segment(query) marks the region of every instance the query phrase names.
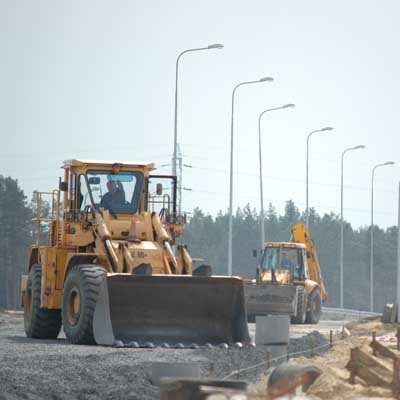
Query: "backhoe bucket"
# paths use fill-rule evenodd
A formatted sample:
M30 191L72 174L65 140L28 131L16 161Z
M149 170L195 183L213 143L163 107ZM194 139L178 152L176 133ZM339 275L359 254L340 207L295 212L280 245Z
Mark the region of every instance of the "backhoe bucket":
M291 284L282 284L270 282L263 282L259 283L247 282L245 285L246 310L248 315L291 315L295 315L297 304L297 290L295 285Z
M203 277L167 275L141 276L122 274L109 274L104 278L96 306L93 321L93 331L96 344L113 345L120 343L137 347L145 347L161 345L173 347L182 347L227 344L238 342L246 343L250 342L245 308L243 280L232 277Z

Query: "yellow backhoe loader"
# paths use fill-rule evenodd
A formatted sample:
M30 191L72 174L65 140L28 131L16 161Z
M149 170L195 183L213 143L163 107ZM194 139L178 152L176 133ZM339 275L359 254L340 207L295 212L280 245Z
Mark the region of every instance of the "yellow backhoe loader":
M177 184L175 176L150 175L155 168L153 163L107 162L71 159L63 162L64 176L59 183L59 189L49 193L51 210L50 215L43 217L44 192L37 192L37 244L31 248L27 275L23 276L21 290L26 335L33 338L56 339L62 326L68 341L77 344L128 345L135 347L193 347L205 345L220 345L249 342L244 299L243 282L240 278L213 276L210 266L204 265L195 268L185 245L175 243L182 234L185 218L176 213L176 198Z
M282 292L278 285L289 285L291 284L296 286L296 301L297 305L292 319L292 323L302 324L304 323L315 324L319 322L322 310L322 302L326 300L327 294L324 285L316 247L310 238L308 229L306 225L302 223L297 223L291 229L292 238L290 242L269 242L265 244L260 266L257 271L256 281L261 284L271 283L277 285L275 291L277 293ZM264 290L268 293L268 287Z

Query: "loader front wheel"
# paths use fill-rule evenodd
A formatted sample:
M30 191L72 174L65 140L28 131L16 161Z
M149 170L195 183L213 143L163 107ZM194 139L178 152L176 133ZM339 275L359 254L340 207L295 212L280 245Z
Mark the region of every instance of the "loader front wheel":
M41 308L41 285L42 269L40 265L34 264L28 276L26 290L24 296L24 327L27 337L41 339L56 339L61 329L61 315L60 310L49 309Z
M322 300L320 290L316 287L312 292L309 297L307 311L306 319L306 323L311 324L317 324L319 321L321 317L322 309Z
M66 337L71 343L78 344L94 344L95 342L93 335L93 317L96 304L101 283L105 274L105 270L96 266L90 265L78 265L73 267L69 272L64 283L62 303L62 321Z
M307 298L305 290L306 289L302 286L297 286L297 304L296 315L291 317L291 323L296 324L304 324L306 319L307 305Z

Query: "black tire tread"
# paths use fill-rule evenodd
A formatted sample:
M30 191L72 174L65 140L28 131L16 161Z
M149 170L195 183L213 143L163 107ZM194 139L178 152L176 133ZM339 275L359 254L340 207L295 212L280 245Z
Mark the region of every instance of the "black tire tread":
M74 344L95 344L93 333L93 317L101 283L106 272L103 268L89 264L85 265L77 265L71 268L66 279L64 287L67 283L68 279L75 275L81 285L84 299L82 299L83 309L81 312L81 317L82 323L77 322L80 324L78 331L74 332L69 329L66 314L66 308L64 304L64 292L63 295L63 302L62 319L64 327L64 331L69 341Z
M298 286L297 289L297 306L296 315L291 317L291 323L294 324L304 324L305 322L306 308L306 295L305 288L302 286Z
M320 290L317 286L311 293L309 297L307 306L306 323L309 324L316 324L319 322L321 315L322 299ZM317 313L314 313L313 310L312 304L313 302L317 302Z
M62 322L61 321L61 310L40 308L41 296L41 287L42 267L37 264L32 266L28 279L28 286L30 280L32 291L32 314L30 318L27 316L26 301L24 303L24 326L27 337L41 339L56 339L61 329Z

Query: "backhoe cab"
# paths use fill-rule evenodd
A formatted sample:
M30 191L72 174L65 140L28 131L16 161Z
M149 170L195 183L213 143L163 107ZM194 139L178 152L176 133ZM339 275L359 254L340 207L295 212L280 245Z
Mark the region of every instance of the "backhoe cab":
M308 276L308 267L305 252L305 245L301 244L286 242L282 242L280 243L266 243L263 254L260 267L261 271L261 275L264 279L268 277L272 280L279 282L287 282L304 281L306 276Z
M243 281L237 278L212 276L211 267L204 265L194 269L192 260L185 245L176 245L174 240L182 235L185 218L176 213L176 176L150 175L154 168L153 163L107 162L71 159L64 162L64 177L60 180L59 189L49 193L51 209L50 216L42 216L43 198L47 193L37 192L37 243L31 250L27 275L22 280L22 300L24 308L25 331L28 337L41 338L56 338L62 325L66 336L71 343L84 344L95 343L109 345L121 342L137 347L163 344L185 346L241 342L249 342L244 303Z
M317 253L314 243L309 236L309 232L305 224L298 223L293 226L291 230L292 234L292 242L269 242L265 244L261 262L256 278L259 283L264 284L268 282L282 284L292 284L297 286L297 302L296 313L292 318L292 322L300 324L305 323L315 324L319 322L322 310L322 302L326 300L327 296L322 277L321 270Z

